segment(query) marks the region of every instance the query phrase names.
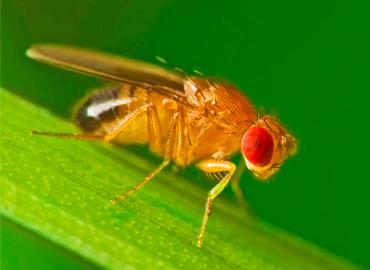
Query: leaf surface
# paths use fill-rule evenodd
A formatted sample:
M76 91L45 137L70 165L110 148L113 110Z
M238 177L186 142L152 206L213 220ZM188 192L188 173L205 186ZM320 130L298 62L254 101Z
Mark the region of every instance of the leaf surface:
M129 198L114 206L110 206L110 199L135 185L149 172L155 168L155 164L123 148L96 143L45 137L29 136L29 129L46 131L77 132L71 124L53 115L41 108L29 103L6 91L1 90L1 214L15 222L92 263L107 269L261 269L358 269L345 261L326 252L307 242L249 216L237 205L222 196L217 199L207 228L203 249L198 249L195 244L201 221L207 190L169 170L162 172L156 179Z

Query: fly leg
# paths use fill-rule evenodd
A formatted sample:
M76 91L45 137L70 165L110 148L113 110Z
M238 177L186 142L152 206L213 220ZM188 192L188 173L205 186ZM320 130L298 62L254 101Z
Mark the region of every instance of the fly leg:
M83 140L103 141L108 142L112 141L139 116L143 113L150 110L151 104L146 104L134 110L126 115L126 116L119 120L117 124L109 130L107 132L105 135L85 134L58 133L50 132L43 132L31 130L31 135L37 135L55 137L72 139Z
M112 200L112 204L115 204L122 200L136 191L142 187L155 177L158 173L170 163L178 138L179 131L178 124L179 112L176 112L172 117L168 133L164 154L164 158L163 162L159 165L159 167L149 174L138 184L129 190L119 195L115 198Z
M144 180L129 190L119 195L112 200L111 201L112 204L115 204L124 199L142 187L155 177L159 172L169 164L170 160L164 160L158 167L144 178Z
M91 134L80 134L66 133L48 132L32 130L30 132L31 135L43 136L54 137L72 139L81 140L96 141L100 141L104 140L103 136Z
M162 153L163 149L163 139L161 125L159 119L158 113L156 108L153 104L148 108L147 113L147 123L148 127L149 143L150 150L155 153Z
M247 210L249 210L248 204L243 194L242 190L240 186L240 182L243 171L244 173L245 168L245 164L244 159L241 159L234 174L234 175L231 180L231 185L232 189L234 192L237 200L241 207L242 207Z
M198 236L197 247L201 248L203 241L204 234L209 217L211 213L213 200L222 192L229 182L236 169L235 164L229 161L215 160L205 160L198 163L197 166L199 168L203 171L207 173L228 172L220 181L216 186L209 191L208 196L206 201L205 210L201 226L200 232Z

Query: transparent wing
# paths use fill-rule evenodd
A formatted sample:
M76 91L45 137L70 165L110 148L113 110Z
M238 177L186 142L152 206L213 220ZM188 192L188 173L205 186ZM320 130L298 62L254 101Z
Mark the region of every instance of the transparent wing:
M128 83L146 88L151 89L161 94L172 98L183 103L188 103L184 92L184 77L176 72L172 72L160 67L135 60L127 58L104 53L88 49L59 45L42 44L32 46L25 54L32 59L69 70L111 80Z

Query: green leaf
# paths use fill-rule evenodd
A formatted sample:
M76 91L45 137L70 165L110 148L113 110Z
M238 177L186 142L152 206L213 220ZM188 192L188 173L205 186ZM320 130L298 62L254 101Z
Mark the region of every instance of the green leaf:
M130 188L157 166L126 149L103 144L29 135L29 129L48 131L77 132L71 124L50 114L45 110L29 103L3 90L1 94L2 113L1 118L1 214L11 220L33 231L52 242L65 248L93 263L108 269L209 269L357 269L343 260L327 253L315 246L247 215L242 209L222 196L217 200L207 228L203 249L198 249L195 244L200 225L207 191L192 181L183 178L169 170L162 172L156 179L133 195L115 206L110 206L110 200L118 194Z

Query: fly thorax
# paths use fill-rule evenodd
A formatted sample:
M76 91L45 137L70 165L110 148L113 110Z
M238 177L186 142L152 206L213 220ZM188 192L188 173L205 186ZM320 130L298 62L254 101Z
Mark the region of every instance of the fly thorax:
M205 79L193 78L189 78L185 81L184 86L184 90L189 103L194 106L202 106L208 103L210 104L214 104L215 102L215 96L214 91L216 90L215 86Z

